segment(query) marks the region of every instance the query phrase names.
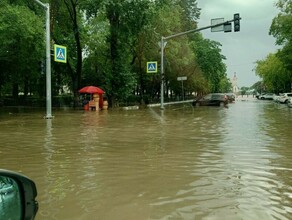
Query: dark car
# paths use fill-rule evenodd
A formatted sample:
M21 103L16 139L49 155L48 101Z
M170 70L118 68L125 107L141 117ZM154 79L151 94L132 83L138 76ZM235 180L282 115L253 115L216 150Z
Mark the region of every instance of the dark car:
M228 102L228 99L226 95L221 93L212 93L193 101L193 106L227 106Z
M226 93L227 98L229 102L230 104L230 102L234 102L235 100L235 95L232 93Z

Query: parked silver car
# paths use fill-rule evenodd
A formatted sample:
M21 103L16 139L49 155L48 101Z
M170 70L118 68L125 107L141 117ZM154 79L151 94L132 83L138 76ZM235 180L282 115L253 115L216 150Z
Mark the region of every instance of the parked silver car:
M274 93L265 93L267 94L263 94L259 96L259 99L264 100L273 100L273 99L275 95Z
M278 103L280 98L281 94L277 95L276 94L273 98L274 101Z
M287 103L288 102L288 98L291 97L292 97L292 93L283 93L279 98L279 102L282 103Z

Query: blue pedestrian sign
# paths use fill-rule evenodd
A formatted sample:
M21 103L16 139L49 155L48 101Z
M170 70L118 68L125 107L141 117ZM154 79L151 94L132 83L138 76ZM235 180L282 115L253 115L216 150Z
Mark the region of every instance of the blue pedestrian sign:
M59 62L66 63L67 61L67 51L65 46L57 45L55 43L54 48L54 61Z
M157 73L157 61L153 61L151 62L147 62L147 73Z

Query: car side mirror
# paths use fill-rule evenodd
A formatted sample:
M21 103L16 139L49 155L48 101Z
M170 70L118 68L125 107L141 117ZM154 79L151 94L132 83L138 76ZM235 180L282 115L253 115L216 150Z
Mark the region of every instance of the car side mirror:
M37 192L36 187L34 182L27 177L21 174L11 171L0 169L0 219L7 219L32 220L34 219L38 209L38 204L36 200Z

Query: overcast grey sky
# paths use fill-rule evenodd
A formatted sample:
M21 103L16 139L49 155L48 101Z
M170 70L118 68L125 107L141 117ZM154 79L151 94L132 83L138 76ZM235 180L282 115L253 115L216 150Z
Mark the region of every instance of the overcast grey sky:
M218 18L223 18L226 20L224 21L233 19L233 13L240 13L241 20L240 23L240 32L233 32L229 33L219 32L213 32L209 29L201 31L205 39L206 38L217 41L222 44L222 54L226 56L227 74L229 78L232 78L235 71L238 79L238 87L251 86L256 82L260 80L255 74L253 70L255 66L255 61L264 59L270 53L276 52L279 47L275 45L275 38L269 35L269 29L273 18L276 17L279 11L274 5L276 1L274 0L197 0L199 9L201 7L201 14L198 26L199 28L211 25L211 19Z

